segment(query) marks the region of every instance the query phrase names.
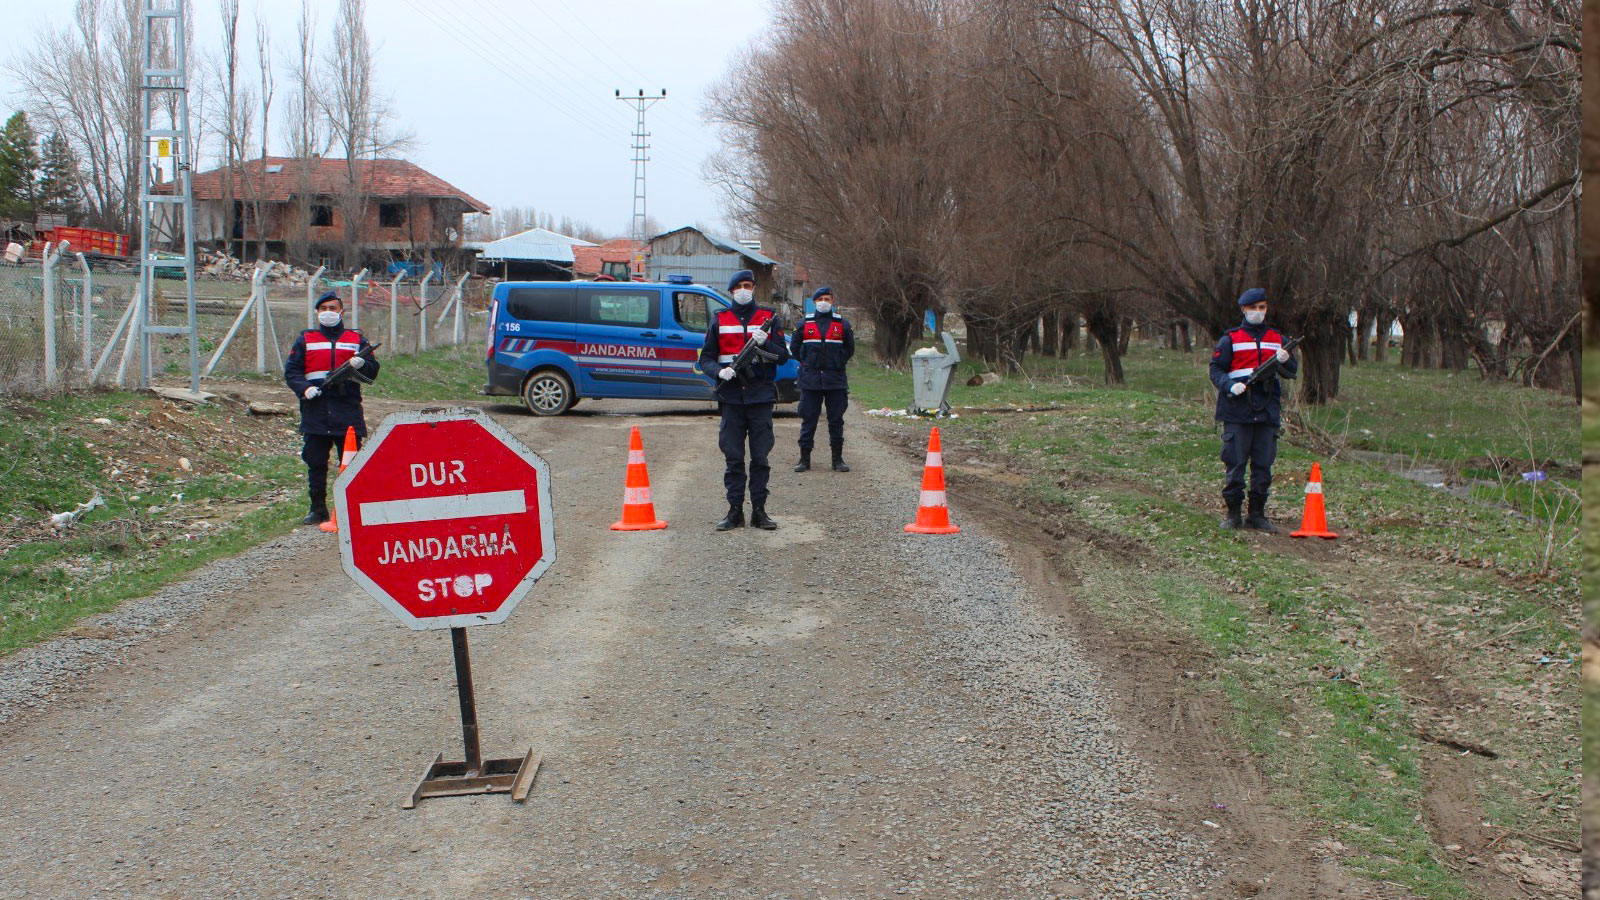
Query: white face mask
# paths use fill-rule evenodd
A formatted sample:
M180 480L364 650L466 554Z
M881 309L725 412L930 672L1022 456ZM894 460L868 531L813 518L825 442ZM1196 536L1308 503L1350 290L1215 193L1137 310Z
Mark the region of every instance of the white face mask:
M342 319L342 313L336 310L322 310L317 312L317 319L320 325L324 327L333 327L338 325Z
M827 314L832 312L833 304L828 301L817 301L815 304L815 309L818 314Z
M1266 315L1266 311L1248 311L1244 313L1245 320L1248 324L1255 325L1260 325L1265 321Z
M743 305L753 302L754 294L753 290L747 289L737 289L732 292L732 298L737 303Z

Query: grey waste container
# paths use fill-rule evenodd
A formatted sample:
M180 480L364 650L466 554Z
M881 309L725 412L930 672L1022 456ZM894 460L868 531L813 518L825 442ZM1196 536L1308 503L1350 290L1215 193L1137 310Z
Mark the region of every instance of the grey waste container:
M942 336L947 352L941 352L935 348L924 348L912 354L913 402L908 411L914 413L930 413L945 414L949 412L948 396L960 357L954 339L946 332Z

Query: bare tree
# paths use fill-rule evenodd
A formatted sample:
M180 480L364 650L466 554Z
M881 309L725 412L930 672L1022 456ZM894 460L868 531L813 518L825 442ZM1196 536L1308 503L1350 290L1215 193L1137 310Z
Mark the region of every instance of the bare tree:
M138 86L141 61L137 38L141 24L138 0L76 0L72 27L41 30L33 45L3 66L22 105L41 132L57 133L67 141L82 163L82 191L89 223L126 232L133 229L141 152Z
M288 99L288 133L289 155L295 159L297 187L295 201L288 211L292 218L287 231L290 256L297 260L306 260L309 254L309 232L313 199L311 195L313 158L321 156L328 148L320 117L317 93L316 26L311 0L302 0L300 13L296 25L295 55L290 67L293 92Z
M370 191L362 177L359 159L375 159L410 145L411 135L393 130L393 113L387 101L378 94L373 79L374 54L365 24L365 0L340 0L334 31L334 39L325 59L319 102L326 115L333 146L342 151L345 163L342 189L338 202L343 218L343 264L350 269L357 265L357 242L364 223Z
M267 257L267 226L263 201L267 186L268 167L266 161L269 155L269 137L272 105L275 91L275 83L271 53L270 36L258 9L256 17L256 48L260 74L260 161L257 184L253 199L255 219L259 235L257 258L262 259Z

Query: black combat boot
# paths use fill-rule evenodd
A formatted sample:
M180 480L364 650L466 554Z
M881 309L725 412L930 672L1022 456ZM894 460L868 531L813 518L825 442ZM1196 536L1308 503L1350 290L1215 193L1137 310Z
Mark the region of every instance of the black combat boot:
M715 531L722 532L745 526L745 521L741 504L737 505L731 505L725 518L716 524Z
M834 472L849 472L850 468L844 461L842 457L842 448L833 450L831 467Z
M1249 498L1248 514L1244 523L1247 527L1274 535L1279 532L1265 515L1266 496L1252 494Z
M808 449L802 449L798 463L794 467L793 471L797 473L801 473L809 471L811 466L810 457L812 452Z
M1227 507L1227 514L1220 524L1221 528L1225 530L1239 530L1244 526L1241 514L1242 498L1237 498L1226 499Z
M751 523L752 527L770 531L777 529L777 523L766 514L763 504L753 504L751 514Z
M329 521L330 517L326 502L325 492L311 493L310 502L310 508L307 516L303 520L304 525L315 525Z

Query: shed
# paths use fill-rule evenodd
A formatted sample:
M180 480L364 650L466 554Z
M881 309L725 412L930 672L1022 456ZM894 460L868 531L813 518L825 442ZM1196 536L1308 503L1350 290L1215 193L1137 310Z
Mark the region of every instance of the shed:
M764 303L770 302L777 285L775 277L776 261L748 246L704 232L692 226L685 226L657 235L650 239L647 272L650 281L663 281L667 275L688 275L696 283L705 284L725 293L730 276L742 269L750 269L755 277L757 300Z
M487 275L497 275L506 280L553 281L567 281L573 279L574 247L594 247L593 243L542 228L535 228L493 241L483 243L479 252L479 259Z

